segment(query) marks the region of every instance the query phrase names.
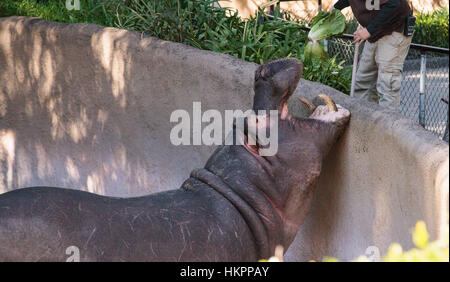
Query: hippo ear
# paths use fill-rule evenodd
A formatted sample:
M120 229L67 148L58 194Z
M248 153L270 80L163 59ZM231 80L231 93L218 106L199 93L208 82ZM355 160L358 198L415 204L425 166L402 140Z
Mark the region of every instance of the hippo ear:
M256 69L255 74L255 76L254 80L256 81L260 78L262 78L265 74L264 70L263 72L265 65L261 65Z

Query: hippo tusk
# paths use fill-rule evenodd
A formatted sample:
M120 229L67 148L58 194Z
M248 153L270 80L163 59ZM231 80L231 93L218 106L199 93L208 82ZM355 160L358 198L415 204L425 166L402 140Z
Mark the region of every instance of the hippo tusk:
M283 120L287 119L290 120L291 118L291 116L288 109L287 102L284 102L282 107L281 114L280 118Z
M310 113L310 114L315 110L315 106L310 102L307 99L300 97L297 98L301 101L299 102L301 102L307 107Z
M327 95L324 94L320 94L318 95L321 100L325 102L325 103L328 107L330 111L333 111L337 112L338 110L337 106L336 105L332 99Z

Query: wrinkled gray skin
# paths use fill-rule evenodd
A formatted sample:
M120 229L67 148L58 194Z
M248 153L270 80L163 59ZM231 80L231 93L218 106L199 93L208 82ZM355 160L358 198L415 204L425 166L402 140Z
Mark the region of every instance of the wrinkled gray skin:
M293 239L309 208L323 159L345 127L348 117L340 118L333 122L324 122L313 119L298 119L290 116L279 120L279 152L273 157L262 157L251 152L247 146L220 146L208 161L204 169L194 170L180 189L134 198L113 198L76 190L45 187L35 187L16 190L0 195L0 261L65 261L71 253L66 254L66 249L71 246L79 248L81 261L254 261L272 256L276 245L283 245L286 250ZM276 61L263 65L257 70L255 78L255 109L281 109L282 105L293 92L301 76L301 64L298 60L288 59Z

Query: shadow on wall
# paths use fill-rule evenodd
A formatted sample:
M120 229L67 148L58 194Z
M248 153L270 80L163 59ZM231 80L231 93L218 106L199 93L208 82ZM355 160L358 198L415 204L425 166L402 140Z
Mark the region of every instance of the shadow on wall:
M169 134L172 126L169 121L171 112L179 108L192 112L192 101L202 101L202 96L213 91L199 81L205 78L197 74L206 68L201 59L196 66L183 70L183 60L173 58L179 52L174 48L165 48L166 42L151 38L144 40L136 33L128 33L130 40L121 40L127 31L114 29L103 29L94 25L68 25L44 22L37 19L17 18L0 26L0 152L0 193L20 187L43 185L82 189L99 194L130 196L177 188L190 173L188 166L180 166L179 161L192 164L190 168L203 165L204 161L214 148L203 146L199 148L170 145ZM223 81L216 75L209 74L210 84L225 92L229 89L230 81ZM227 96L222 95L213 101L226 105ZM145 51L150 47L155 50L150 57ZM212 108L212 102L202 104ZM173 155L178 156L176 160L170 160ZM131 41L133 50L129 51Z
M62 45L53 29L31 32L22 22L12 25L4 25L0 27L10 31L1 30L1 60L4 65L0 70L0 79L2 83L0 91L2 126L0 133L0 159L7 164L2 164L7 179L0 179L0 193L15 188L25 186L36 178L42 179L42 185L56 184L58 180L52 178L64 178L65 187L75 183L84 183L84 190L100 194L106 193L102 174L110 174L113 180L122 175L131 173L126 148L119 140L107 142L113 156L109 162L92 166L92 162L101 161L92 159L103 142L105 137L104 130L115 130L114 135L121 136L120 128L110 123L110 113L125 113L128 105L134 101L127 101L126 91L124 83L130 72L130 61L126 44L114 49L110 47L121 34L112 35L108 37L98 34L92 38L92 50L86 59L86 52L78 52L82 40L73 34L73 41ZM137 174L138 169L134 175L126 175L140 183L147 181L144 175ZM93 79L98 83L92 88L86 87L83 82ZM73 57L68 60L63 54L69 54ZM109 96L106 102L99 97ZM95 107L85 104L89 100ZM71 93L63 93L69 88ZM62 86L70 83L70 87ZM80 167L85 163L87 167Z

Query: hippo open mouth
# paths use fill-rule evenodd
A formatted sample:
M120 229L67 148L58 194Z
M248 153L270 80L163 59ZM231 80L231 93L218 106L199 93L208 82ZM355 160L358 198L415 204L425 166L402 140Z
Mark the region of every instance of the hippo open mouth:
M333 100L328 96L324 94L317 95L326 105L326 107L321 106L317 107L315 106L305 98L297 98L309 109L310 114L309 118L317 119L326 122L333 122L338 119L343 117L342 111L342 107L335 104ZM249 125L246 121L244 135L244 140L243 145L249 152L253 154L260 155L260 149L269 147L266 145L262 145L259 141L258 136L250 133L247 129ZM281 111L278 115L280 120L286 120L293 123L292 116L289 112L287 104L287 100L290 98L286 94L287 98L282 98L281 105ZM257 124L253 125L257 130L262 130L267 131L268 128L270 128L270 123L266 123L271 119L267 118L261 119L261 117L255 119L256 123Z
M248 130L249 125L246 118L244 134L243 146L257 161L264 169L268 174L273 175L273 169L271 169L273 158L268 157L261 153L261 149L267 149L271 144L262 144L256 133L261 130L266 132L263 134L267 134L270 130L270 114L268 115L259 116L253 120L257 123L252 125L257 129L253 132ZM350 115L348 110L337 104L328 96L324 94L317 95L326 104L324 105L314 106L311 102L304 98L298 98L308 109L310 113L308 119L321 121L330 124L334 124L337 128L344 127ZM288 126L293 128L298 127L297 125L306 119L294 118L289 112L286 99L281 100L281 112L276 114L279 122L288 124Z
M254 87L255 97L254 95L253 111L257 114L261 114L262 111L267 116L270 110L277 110L283 120L288 117L287 102L294 92L301 77L303 69L301 61L293 58L281 59L271 61L259 66L255 72ZM262 148L265 148L269 145L262 145L256 133L251 134L245 129L243 144L247 151L254 155L258 160L263 162L268 161L262 157L260 152ZM251 125L259 130L266 130L270 127L269 119L263 119L258 116L255 120L256 124ZM246 129L248 128L246 123Z
M243 146L250 153L260 162L265 166L268 161L261 153L261 149L268 148L268 144L262 145L256 133L260 130L269 132L270 126L270 115L269 111L274 110L278 111L278 116L279 120L294 123L295 121L289 112L287 104L289 99L294 92L298 84L302 74L303 68L301 61L293 58L282 59L274 60L259 66L255 72L255 77L254 90L255 94L254 98L253 111L258 114L257 118L253 121L256 123L251 125L257 129L252 135L248 130L245 130ZM333 122L348 115L348 111L343 112L342 107L339 109L331 98L326 95L322 94L317 96L325 103L327 107L315 106L305 98L298 98L309 110L310 114L310 118L317 119L327 122ZM246 122L246 129L249 127Z

